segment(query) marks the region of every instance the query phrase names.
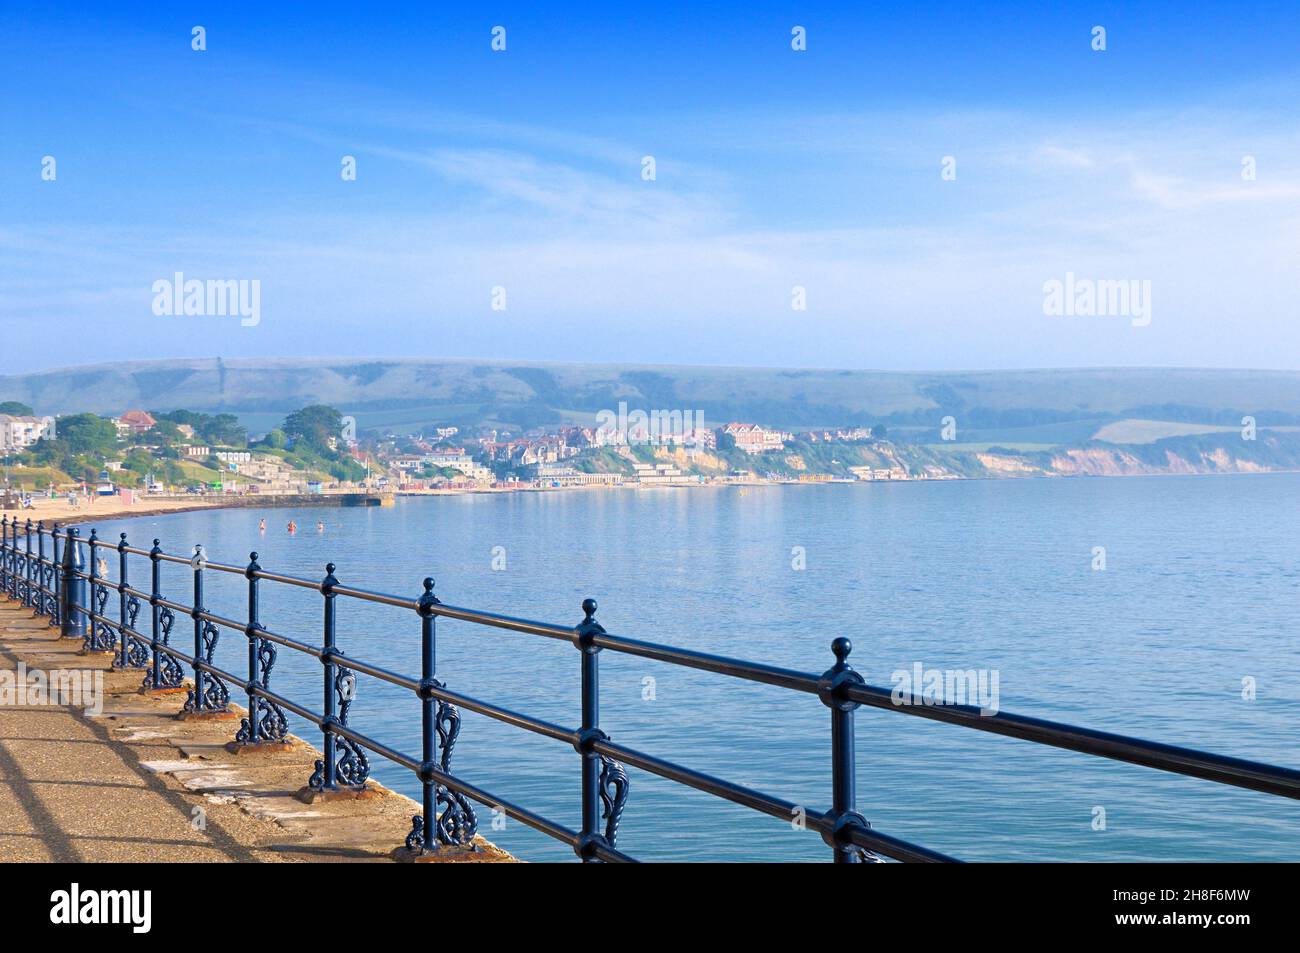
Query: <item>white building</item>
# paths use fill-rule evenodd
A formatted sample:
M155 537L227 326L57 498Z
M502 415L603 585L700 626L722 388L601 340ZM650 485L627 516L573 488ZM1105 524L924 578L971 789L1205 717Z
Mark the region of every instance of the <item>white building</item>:
M491 470L473 461L471 457L464 452L463 448L447 448L435 450L423 458L423 464L437 468L447 468L456 470L475 482L492 482L493 474Z
M20 416L0 414L0 449L7 451L17 451L26 449L48 434L52 434L54 422L51 417L41 418L30 416Z

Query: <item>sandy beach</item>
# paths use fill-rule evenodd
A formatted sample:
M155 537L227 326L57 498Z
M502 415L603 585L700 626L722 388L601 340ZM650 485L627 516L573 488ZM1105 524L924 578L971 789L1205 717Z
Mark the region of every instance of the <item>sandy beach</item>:
M0 510L1 515L24 522L29 519L35 521L44 521L47 527L54 523L69 525L105 519L152 515L223 507L232 505L230 501L217 497L203 497L151 499L142 499L129 504L121 496L78 498L78 506L73 506L64 495L52 500L44 497L35 497L32 509Z

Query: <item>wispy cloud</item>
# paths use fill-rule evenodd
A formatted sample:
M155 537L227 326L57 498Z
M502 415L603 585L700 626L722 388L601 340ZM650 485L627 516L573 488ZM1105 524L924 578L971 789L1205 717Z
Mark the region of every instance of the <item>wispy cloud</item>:
M305 109L294 118L197 110L205 126L274 142L317 177L308 184L241 199L236 191L193 199L179 214L160 206L151 224L124 224L86 210L45 219L0 221L0 290L7 312L24 322L56 321L70 340L112 318L126 333L96 347L134 356L142 334L162 353L299 354L309 345L324 352L394 354L416 345L444 354L691 362L926 367L1108 364L1296 365L1300 334L1289 320L1298 291L1292 260L1300 219L1300 135L1273 115L1222 107L1081 117L993 111L796 114L745 113L623 119L617 129L582 130L449 113L428 114L387 102L362 110L366 96L354 89L341 110ZM1097 324L1052 322L1041 314L1041 283L1065 273L1153 280L1157 314L1141 335ZM265 320L255 332L154 318L147 308L150 282L178 270L204 277L260 278ZM359 182L345 184L329 171L345 153L360 161ZM510 292L507 312L489 311L489 290L500 285ZM805 287L810 310L794 313L788 303L793 285ZM643 154L656 157L657 180L639 176ZM956 158L957 180L940 178L943 156ZM1258 161L1255 181L1240 176L1245 154Z

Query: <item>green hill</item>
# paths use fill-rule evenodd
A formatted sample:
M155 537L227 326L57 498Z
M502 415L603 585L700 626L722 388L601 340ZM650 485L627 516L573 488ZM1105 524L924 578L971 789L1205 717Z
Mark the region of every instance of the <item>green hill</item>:
M428 359L424 360L337 359L285 360L194 359L105 364L0 376L0 399L31 404L40 415L85 411L108 414L136 408L236 413L254 432L273 426L289 411L314 403L327 403L356 418L359 428L421 429L433 423L471 426L494 422L526 427L563 421L592 422L596 413L625 401L630 408L700 410L710 425L745 419L790 429L886 424L896 436L923 443L937 442L941 418L954 416L963 442L1052 444L1085 440L1108 423L1128 419L1236 427L1245 413L1258 417L1261 426L1300 425L1300 372L1196 369L1078 369L912 373L849 370L531 363Z

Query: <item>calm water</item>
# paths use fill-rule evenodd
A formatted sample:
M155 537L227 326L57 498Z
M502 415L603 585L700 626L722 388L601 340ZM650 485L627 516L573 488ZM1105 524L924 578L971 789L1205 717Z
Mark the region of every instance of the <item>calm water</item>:
M1300 768L1300 645L1300 549L1295 532L1300 475L968 482L497 495L400 500L394 509L218 511L100 524L103 538L125 529L136 546L158 535L171 553L203 541L212 560L240 563L255 548L266 568L317 577L331 559L344 583L417 596L421 577L433 574L444 602L569 624L579 622L582 597L597 597L600 620L611 632L813 671L828 668L833 637L850 635L855 666L875 685L919 661L927 667L998 670L1001 708ZM859 710L859 809L880 830L971 860L1295 860L1300 822L1292 802L881 711ZM603 652L602 725L616 740L808 805L829 806L828 716L814 698ZM826 860L818 836L635 771L619 847L645 859ZM445 621L439 622L439 675L454 689L568 725L578 723L579 656L568 644ZM466 779L577 828L578 757L566 746L466 713L452 767ZM418 676L419 624L408 612L340 601L339 642L346 653ZM361 676L351 723L402 750L418 754L418 702L395 688ZM284 634L319 642L320 595L264 584L264 623ZM319 707L320 663L281 649L272 686ZM482 816L484 834L525 859L572 859L572 852L513 821L495 831ZM210 572L209 609L240 619L244 596L241 580ZM419 791L410 774L375 757L375 777L415 797ZM217 664L242 672L245 640L225 632ZM169 567L168 592L188 600L184 568ZM1246 676L1257 679L1257 700L1241 698ZM504 547L507 569L492 570L493 547ZM795 546L806 550L806 570L790 568ZM1106 571L1091 568L1096 546L1106 549ZM1106 809L1106 830L1091 829L1096 807ZM291 517L303 528L295 538L283 531ZM320 742L300 721L293 730Z

